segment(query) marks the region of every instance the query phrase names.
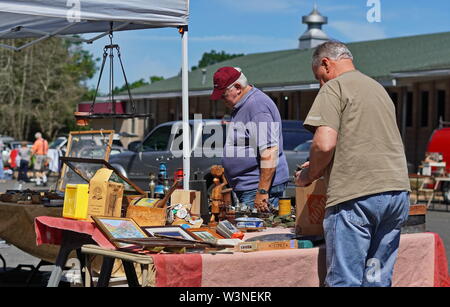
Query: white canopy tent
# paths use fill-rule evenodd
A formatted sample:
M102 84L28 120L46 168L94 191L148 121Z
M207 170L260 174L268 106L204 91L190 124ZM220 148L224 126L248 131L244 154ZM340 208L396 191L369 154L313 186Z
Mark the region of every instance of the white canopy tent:
M189 0L55 0L14 0L10 1L0 0L0 39L35 38L35 40L18 47L2 44L0 46L6 48L18 51L42 40L52 37L60 37L90 43L113 32L118 31L152 28L172 27L179 28L182 39L182 104L183 128L183 163L184 175L183 187L189 190L190 166L190 154L188 86L188 34ZM83 34L85 33L101 33L89 39L69 36L75 34Z

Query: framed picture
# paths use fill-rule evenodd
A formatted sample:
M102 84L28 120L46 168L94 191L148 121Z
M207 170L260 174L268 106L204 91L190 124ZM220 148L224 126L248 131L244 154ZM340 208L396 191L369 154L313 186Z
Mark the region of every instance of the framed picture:
M101 159L108 161L114 134L114 130L99 130L97 131L72 131L69 135L65 157L97 159ZM85 183L83 179L70 168L63 164L58 185L58 190L64 192L66 184L80 184ZM89 180L102 165L74 163L74 166L78 168Z
M195 239L203 241L215 241L219 239L223 239L223 237L213 230L209 228L193 228L187 230Z
M142 227L143 230L147 232L150 236L154 236L156 234L174 237L177 238L192 240L195 240L194 236L192 235L183 228L180 226L149 226L147 227Z
M92 216L92 218L96 224L105 236L118 248L127 248L133 245L124 243L116 242L117 239L138 238L147 238L149 237L146 232L142 230L138 224L131 218L104 217L103 217L99 216Z

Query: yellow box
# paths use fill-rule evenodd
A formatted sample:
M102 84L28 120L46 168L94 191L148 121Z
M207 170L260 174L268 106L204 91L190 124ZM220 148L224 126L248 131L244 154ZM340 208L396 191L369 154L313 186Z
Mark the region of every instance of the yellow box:
M68 218L74 219L85 220L88 218L88 205L89 193L88 195L89 188L89 184L67 184L65 191L63 211L63 217Z

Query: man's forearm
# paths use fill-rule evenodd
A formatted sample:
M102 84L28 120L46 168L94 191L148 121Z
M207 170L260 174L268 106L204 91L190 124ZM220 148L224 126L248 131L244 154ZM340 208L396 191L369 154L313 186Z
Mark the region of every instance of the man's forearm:
M332 160L334 153L334 151L321 151L320 149L312 147L311 149L310 156L310 166L308 170L308 175L310 180L313 181L323 176L325 170L329 164Z
M310 154L309 162L309 166L303 170L300 175L301 179L301 185L309 184L323 175L325 170L331 162L333 158L335 149L337 142L337 132L331 128L325 126L321 126L316 130L311 147Z
M269 190L274 176L275 175L278 156L278 147L272 147L268 148L261 153L260 179L259 183L258 188L261 189Z

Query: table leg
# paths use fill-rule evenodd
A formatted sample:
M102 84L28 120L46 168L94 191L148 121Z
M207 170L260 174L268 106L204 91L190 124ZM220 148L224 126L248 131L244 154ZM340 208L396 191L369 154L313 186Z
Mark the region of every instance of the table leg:
M3 269L6 273L7 268L6 263L6 261L0 253L0 259L3 263Z
M147 287L148 285L148 281L149 275L148 277L149 265L147 264L143 264L142 266L141 264L142 280L142 287Z
M103 256L103 261L99 278L98 280L97 287L108 287L111 276L114 263L114 258Z
M50 278L48 282L47 287L58 287L60 281L62 276L63 270L70 254L73 250L80 249L82 245L86 244L90 244L94 243L91 236L70 231L63 231L61 246L57 257L54 269L52 271Z
M86 254L85 257L85 261L84 270L85 275L84 286L87 287L91 287L92 283L92 279L91 262L91 258L89 254Z
M133 262L122 260L123 265L127 279L127 280L129 287L139 287L140 285L138 280Z

